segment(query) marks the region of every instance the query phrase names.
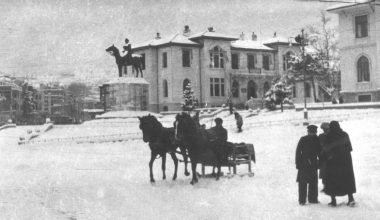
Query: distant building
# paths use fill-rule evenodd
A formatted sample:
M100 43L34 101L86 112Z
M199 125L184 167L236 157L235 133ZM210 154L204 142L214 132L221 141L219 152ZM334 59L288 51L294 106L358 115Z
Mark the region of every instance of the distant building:
M300 45L293 40L291 45L289 39L277 36L260 43L254 33L247 38L243 33L237 37L216 32L212 27L202 33L192 34L189 27L185 26L183 32L162 39L159 32L153 40L140 44L132 44L134 53L141 54L144 58L143 76L149 83L149 111L156 111L179 110L183 101L182 97L185 86L190 83L201 106L220 106L226 103L230 97L235 106L242 106L252 96L257 106L261 106L265 92L270 88L273 79L287 73L289 66L289 56L300 52ZM303 83L297 83L294 95L295 102L303 102ZM313 101L311 86L307 92L308 101Z
M362 3L356 3L346 4L334 7L327 10L332 13L338 14L339 18L339 40L340 52L341 84L341 92L344 102L361 102L380 101L380 67L377 63L380 56L380 36L379 32L380 18L380 1L370 0Z
M6 123L11 119L13 123L16 123L18 118L20 118L21 114L22 114L21 110L22 100L22 88L11 80L10 78L6 77L0 77L0 125L2 125Z

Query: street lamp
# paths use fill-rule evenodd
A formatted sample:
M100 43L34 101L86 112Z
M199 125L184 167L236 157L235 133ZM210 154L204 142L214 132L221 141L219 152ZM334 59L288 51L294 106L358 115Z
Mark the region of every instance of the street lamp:
M307 126L309 124L308 121L307 101L306 96L306 57L305 48L306 40L304 34L304 29L301 30L301 36L300 34L295 37L294 38L295 41L301 45L302 59L303 64L302 67L303 78L304 90L304 120L303 125ZM289 40L289 46L292 46L292 42L293 41ZM289 38L290 39L294 37Z

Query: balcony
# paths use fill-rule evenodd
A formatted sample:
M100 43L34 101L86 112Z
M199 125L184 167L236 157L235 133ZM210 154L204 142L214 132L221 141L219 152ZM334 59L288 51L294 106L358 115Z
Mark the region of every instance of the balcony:
M359 91L363 91L372 90L373 86L372 88L372 82L357 82L356 85L356 90Z

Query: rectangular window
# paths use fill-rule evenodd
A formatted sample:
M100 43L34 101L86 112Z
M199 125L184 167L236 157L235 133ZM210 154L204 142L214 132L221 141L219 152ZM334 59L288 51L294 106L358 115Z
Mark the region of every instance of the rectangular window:
M182 52L182 59L183 67L190 67L191 59L191 50L187 49L183 49Z
M145 53L143 53L142 55L141 53L142 59L142 69L145 70L145 65L146 67L145 62Z
M248 63L247 61L248 69L248 70L252 70L255 69L255 56L251 54L248 54L247 57Z
M263 55L263 67L265 70L269 70L270 68L270 55Z
M362 15L364 16L359 16L355 17L355 26L356 38L368 37L368 19L367 15Z
M371 95L359 95L358 98L358 102L371 102Z
M167 52L164 52L162 55L162 66L163 68L167 68Z
M221 80L220 87L221 85L220 91L221 89L221 96L225 96L224 89L224 79L223 78L219 79Z
M214 84L213 86L214 82L213 84L213 78L210 78L210 96L214 96Z
M231 66L232 64L232 69L239 69L239 54L234 53L236 54L231 54L232 61Z
M224 78L210 78L210 96L225 96L225 82Z
M210 67L213 68L224 68L224 52L220 49L215 49L210 52Z
M220 89L219 78L215 78L214 81L215 96L220 96Z

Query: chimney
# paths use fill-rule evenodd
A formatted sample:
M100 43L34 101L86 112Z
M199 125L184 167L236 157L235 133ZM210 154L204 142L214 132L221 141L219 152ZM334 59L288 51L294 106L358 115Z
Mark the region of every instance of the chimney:
M210 27L208 27L208 31L210 32L214 32L214 30L212 26Z
M252 41L257 41L257 36L253 31L252 34Z
M243 31L240 35L240 40L245 40L245 35Z
M158 32L157 31L155 39L161 39L160 33Z
M189 35L190 37L191 31L189 27L189 25L185 25L184 28L183 35L188 37Z

